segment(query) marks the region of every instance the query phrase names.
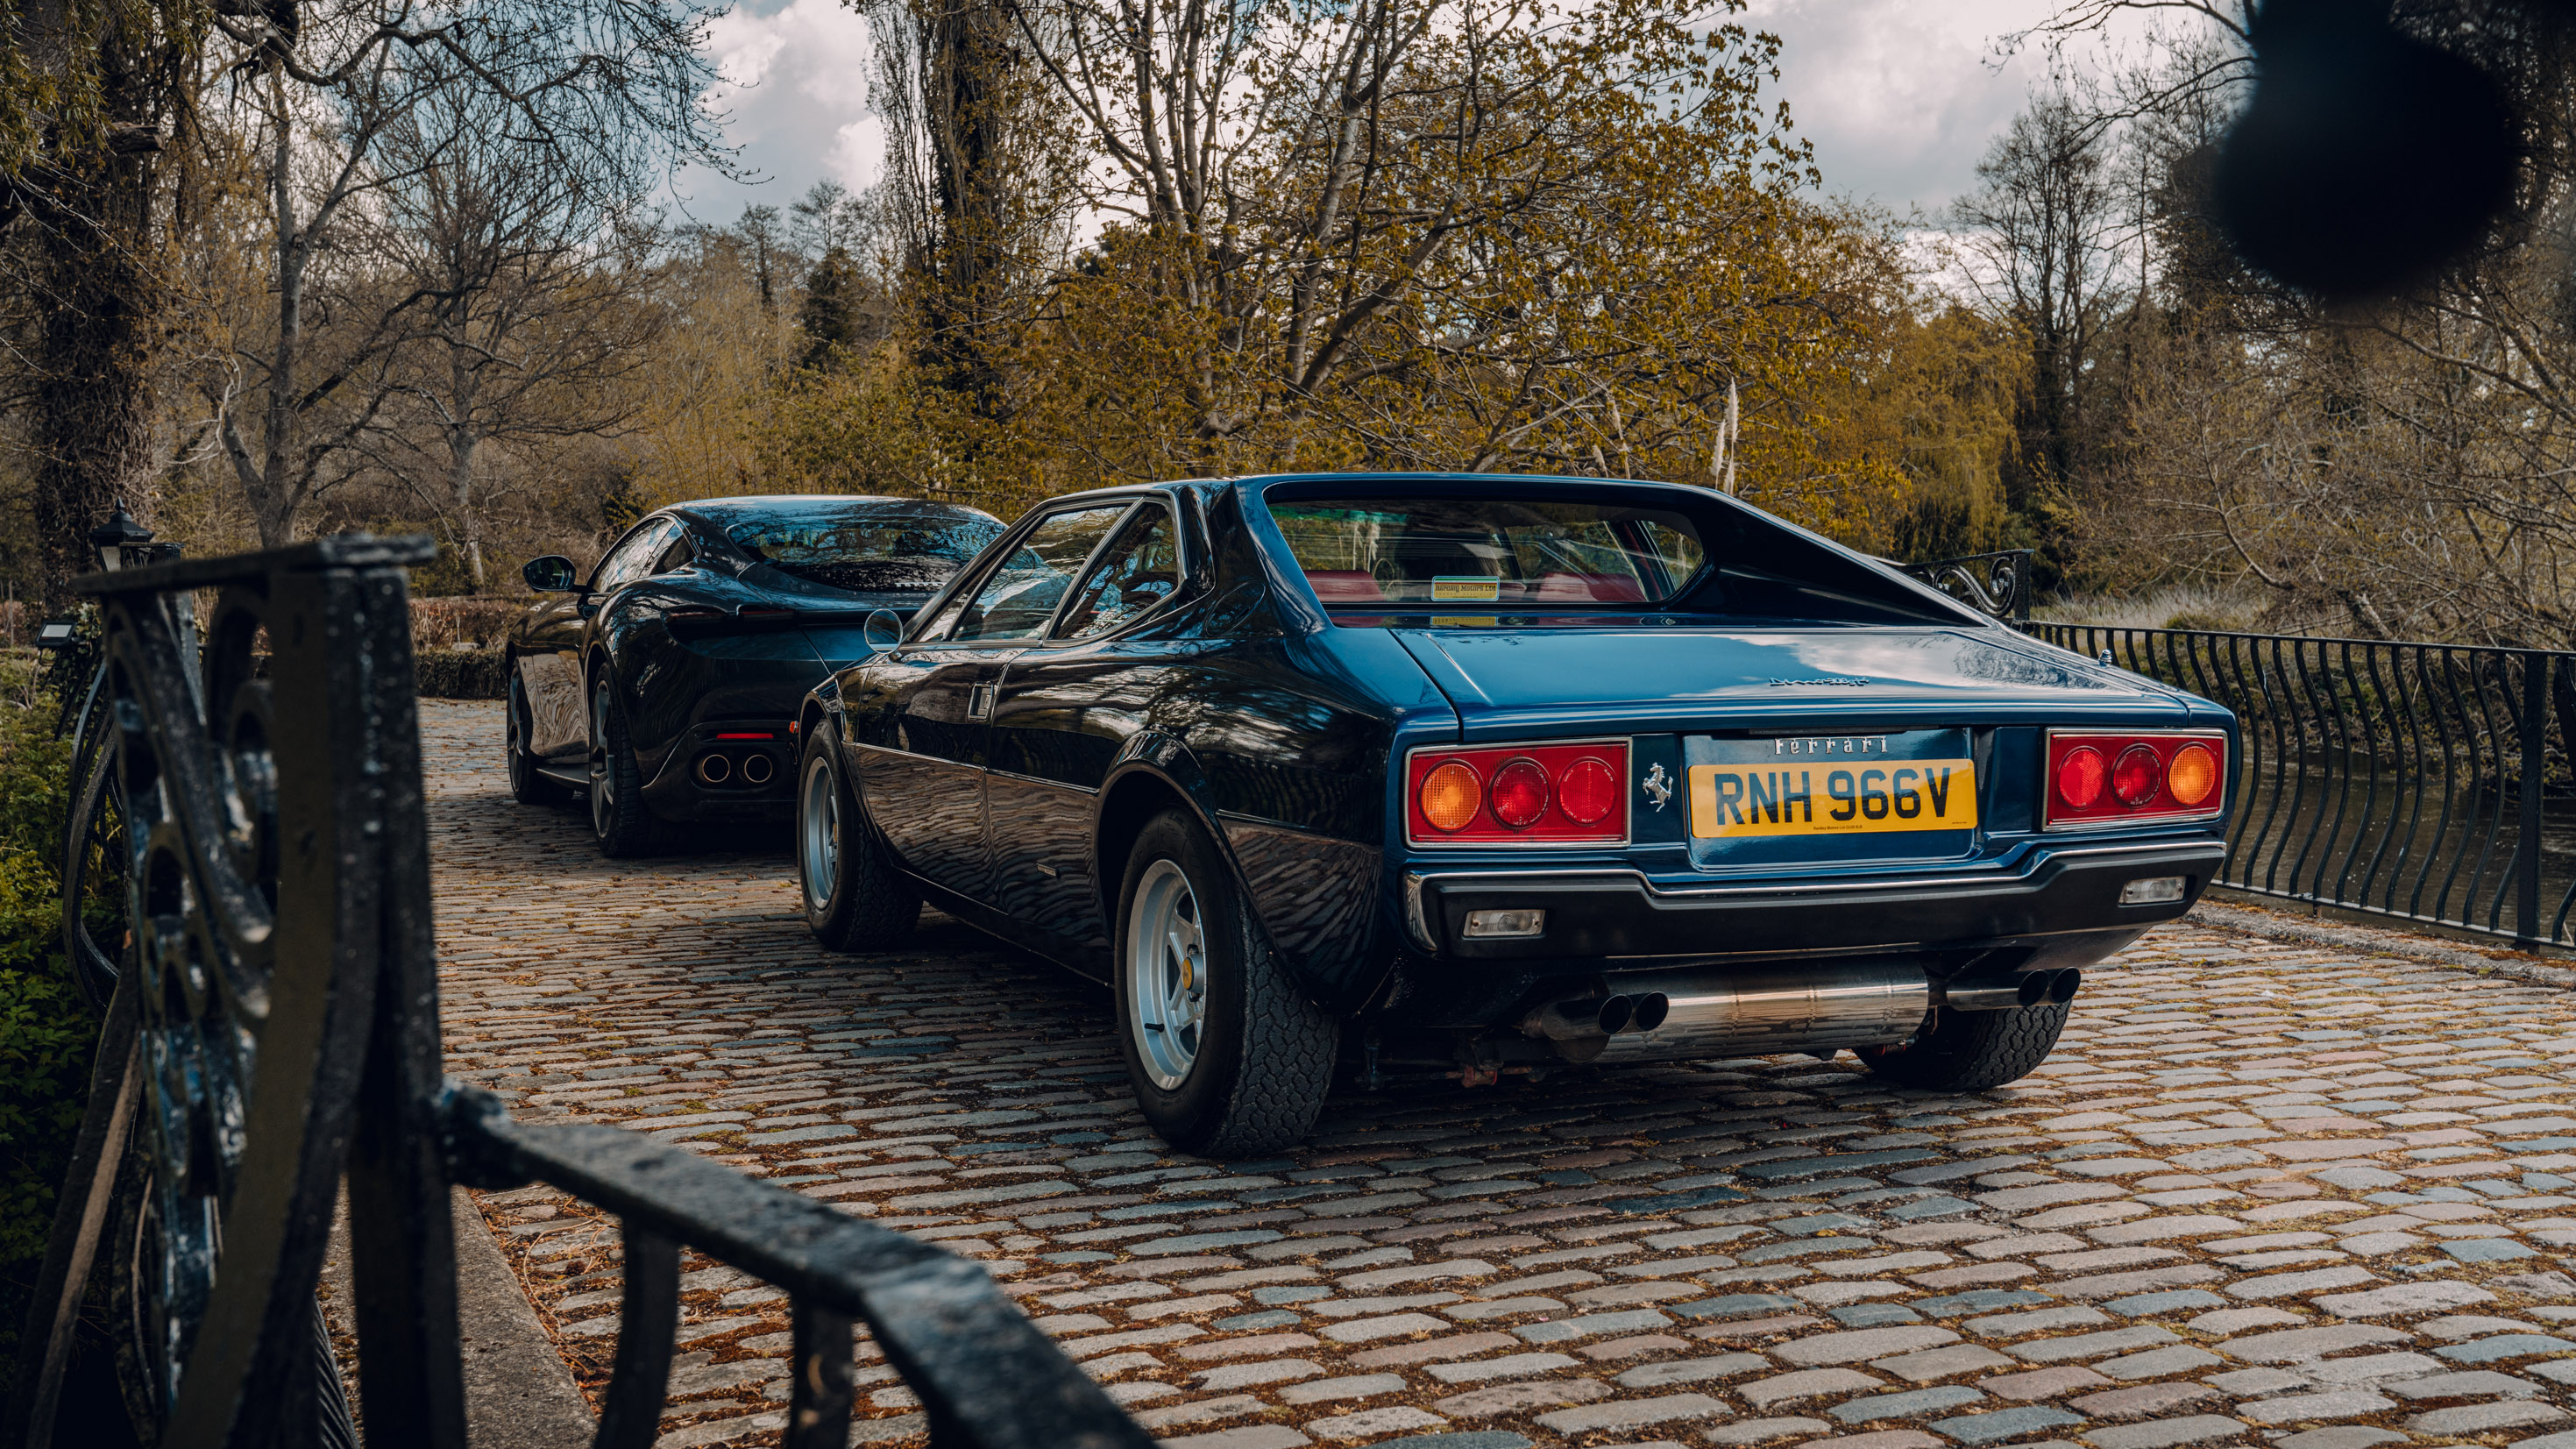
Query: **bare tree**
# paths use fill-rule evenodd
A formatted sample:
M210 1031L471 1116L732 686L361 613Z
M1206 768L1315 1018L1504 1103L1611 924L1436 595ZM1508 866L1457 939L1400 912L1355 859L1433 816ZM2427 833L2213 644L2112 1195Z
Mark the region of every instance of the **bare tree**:
M2022 456L2031 466L2007 480L2007 501L2018 511L2030 512L2045 492L2076 478L2097 407L2093 366L2097 340L2135 287L2132 217L2116 178L2114 146L2078 93L2061 82L2035 97L1978 165L1978 188L1954 202L1947 217L1969 261L1968 273L1990 310L2022 329L2032 350L2031 394L2024 418Z
M333 0L306 8L219 10L217 27L248 52L240 105L261 137L271 258L271 315L237 352L237 370L212 389L226 447L266 545L286 542L310 499L358 465L348 454L371 435L396 388L392 355L443 295L434 287L389 285L335 254L344 233L454 163L457 147L493 147L515 152L526 172L576 175L587 190L633 197L646 189L673 155L725 164L700 99L713 74L700 51L701 19L680 0L522 0L424 16L407 0ZM330 283L337 336L324 359L309 331L315 286Z
M639 412L643 401L628 384L643 362L662 315L646 294L652 235L638 217L639 202L613 170L567 167L566 158L519 144L508 134L508 109L487 95L455 89L420 98L379 146L387 178L366 252L404 308L398 364L383 379L387 406L364 451L406 478L435 477L441 486L423 491L464 556L476 587L486 582L481 522L503 465L488 445L525 448L575 436L611 434ZM413 456L427 456L430 468L408 466Z

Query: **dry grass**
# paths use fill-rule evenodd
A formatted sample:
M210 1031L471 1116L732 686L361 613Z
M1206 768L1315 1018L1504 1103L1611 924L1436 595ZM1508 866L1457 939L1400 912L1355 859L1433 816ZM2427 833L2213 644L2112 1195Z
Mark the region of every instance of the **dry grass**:
M2244 592L2212 585L2173 585L2147 592L2057 598L2040 602L2033 610L2035 619L2053 623L2112 628L2178 628L2247 631L2259 628L2267 601Z

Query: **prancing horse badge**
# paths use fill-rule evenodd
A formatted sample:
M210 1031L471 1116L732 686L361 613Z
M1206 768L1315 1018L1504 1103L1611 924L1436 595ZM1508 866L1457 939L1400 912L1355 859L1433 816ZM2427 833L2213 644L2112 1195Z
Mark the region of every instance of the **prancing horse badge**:
M1640 786L1652 801L1655 809L1659 811L1665 807L1672 792L1670 781L1662 765L1658 763L1652 766Z

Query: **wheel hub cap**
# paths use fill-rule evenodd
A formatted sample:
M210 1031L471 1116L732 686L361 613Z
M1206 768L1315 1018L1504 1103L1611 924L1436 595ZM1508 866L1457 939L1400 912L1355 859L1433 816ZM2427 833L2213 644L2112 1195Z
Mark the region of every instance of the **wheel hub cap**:
M1180 865L1168 859L1153 862L1139 883L1131 909L1123 967L1133 1033L1146 1073L1160 1089L1175 1090L1189 1076L1202 1044L1207 1004L1206 941L1194 892Z

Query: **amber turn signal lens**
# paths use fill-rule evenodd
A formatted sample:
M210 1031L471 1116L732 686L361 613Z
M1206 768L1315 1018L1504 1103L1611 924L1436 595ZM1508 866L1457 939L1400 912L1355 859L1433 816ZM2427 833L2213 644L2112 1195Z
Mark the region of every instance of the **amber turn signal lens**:
M1490 789L1491 808L1495 817L1505 825L1517 830L1537 823L1544 815L1548 806L1549 782L1545 770L1532 759L1517 758L1507 762L1496 771Z
M2154 748L2140 743L2122 752L2112 770L2111 782L2114 795L2125 806L2138 807L2152 802L2162 785L2163 768Z
M1560 775L1557 782L1558 808L1569 818L1581 825L1594 825L1606 818L1616 804L1617 783L1608 765L1601 760L1587 757L1568 766Z
M2057 772L2056 787L2060 798L2069 806L2081 809L2093 806L2101 797L2107 773L2104 759L2100 752L2089 747L2080 746L2067 752L2060 761Z
M1436 828L1445 832L1455 832L1473 822L1481 805L1482 786L1474 770L1463 762L1452 760L1437 766L1422 781L1419 802L1424 818Z
M2166 769L2166 788L2176 802L2187 807L2196 807L2210 799L2217 787L2219 773L2215 757L2210 750L2200 744L2189 744L2177 751Z

